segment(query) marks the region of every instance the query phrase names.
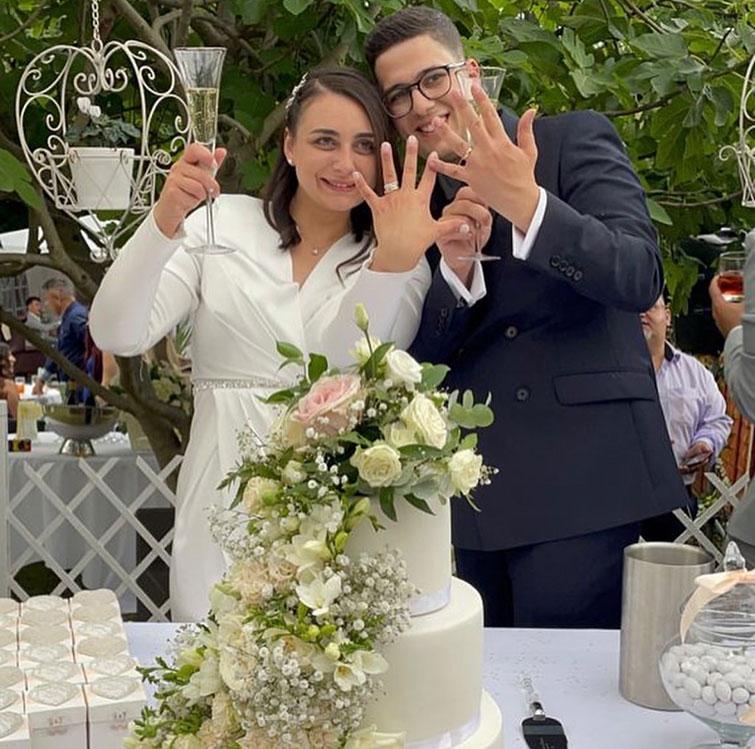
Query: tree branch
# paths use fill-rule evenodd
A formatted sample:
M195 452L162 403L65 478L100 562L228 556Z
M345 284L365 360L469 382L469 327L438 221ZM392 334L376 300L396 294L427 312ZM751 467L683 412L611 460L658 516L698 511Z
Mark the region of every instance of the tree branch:
M658 33L666 33L665 30L630 0L619 0L619 3L625 7L631 14L643 20L646 25L654 31Z
M53 360L64 373L73 381L88 388L92 393L99 396L112 405L122 410L133 411L133 407L127 399L105 387L92 378L85 372L74 365L38 332L30 328L6 310L0 307L0 322L4 323L13 330L21 334L27 340L48 357Z
M155 33L149 24L130 3L129 0L111 0L112 5L118 10L121 16L125 18L140 38L147 44L153 46L169 58L172 59L172 53L159 34Z
M237 130L246 141L253 142L253 135L245 126L227 114L220 114L218 120L222 123Z
M0 44L4 44L20 33L25 30L38 19L41 14L48 9L46 7L46 3L41 3L37 10L32 13L23 23L7 34L1 37L0 38Z
M176 9L158 17L152 24L151 28L156 34L160 34L165 25L181 17L183 11ZM174 46L184 46L184 45L176 43Z
M190 29L190 25L194 4L194 0L183 0L183 6L181 10L180 17L174 42L175 47L185 46L187 42Z
M660 205L668 207L685 209L690 208L697 208L715 205L726 202L741 197L742 191L740 190L724 196L703 201L689 202L657 201Z

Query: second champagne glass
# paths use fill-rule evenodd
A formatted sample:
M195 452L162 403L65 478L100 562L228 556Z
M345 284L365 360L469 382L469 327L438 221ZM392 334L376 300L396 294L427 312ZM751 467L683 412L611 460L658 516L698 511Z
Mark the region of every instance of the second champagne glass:
M503 68L491 66L479 66L479 77L471 77L468 68L463 68L457 72L457 78L462 92L476 110L477 107L472 95L472 85L476 80L491 101L496 105L500 94L505 72ZM480 262L500 260L499 256L482 253L477 243L477 232L474 236L474 253L461 259ZM471 147L473 144L471 133L467 130L467 141Z
M195 141L204 145L214 154L217 131L219 88L223 63L226 51L224 47L193 47L189 48L176 48L174 52L177 64L186 92L192 137ZM204 245L186 247L186 252L201 254L228 254L235 250L216 242L212 198L208 193L206 201L206 236Z
M718 284L723 296L724 300L728 302L742 302L744 299L744 283L743 283L746 254L743 252L731 251L733 252L724 252L719 256L718 267L719 276L718 279Z

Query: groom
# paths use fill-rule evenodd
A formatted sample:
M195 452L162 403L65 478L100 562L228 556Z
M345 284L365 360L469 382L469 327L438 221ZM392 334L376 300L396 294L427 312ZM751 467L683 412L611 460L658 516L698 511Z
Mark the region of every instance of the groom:
M437 197L444 216L466 216L478 226L485 252L501 259L481 265L462 259L470 253L469 238L460 235L439 248L443 257L429 290L414 351L418 358L451 364L450 387L491 393L497 421L481 433L480 451L501 473L476 494L481 513L458 501L453 508L453 539L459 576L471 582L484 596L487 626L578 627L619 627L623 547L637 540L640 520L668 512L686 501L659 406L654 374L638 318L661 294L663 279L661 259L642 190L615 131L605 118L589 110L535 120L533 110L518 119L505 112L500 115L476 92L480 118L460 94L455 72L465 61L459 33L446 15L426 7L409 7L382 20L367 38L365 52L400 134L415 134L430 163L441 175ZM447 280L454 271L466 285L467 294L454 293ZM465 63L475 76L476 62Z

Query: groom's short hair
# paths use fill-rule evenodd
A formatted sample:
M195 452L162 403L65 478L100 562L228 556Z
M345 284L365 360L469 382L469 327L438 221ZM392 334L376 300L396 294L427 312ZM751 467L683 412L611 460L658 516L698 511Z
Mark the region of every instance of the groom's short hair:
M382 19L366 37L364 50L366 59L373 71L376 59L384 52L395 45L425 34L438 42L462 59L464 55L461 37L451 19L442 12L432 8L416 6L402 9Z

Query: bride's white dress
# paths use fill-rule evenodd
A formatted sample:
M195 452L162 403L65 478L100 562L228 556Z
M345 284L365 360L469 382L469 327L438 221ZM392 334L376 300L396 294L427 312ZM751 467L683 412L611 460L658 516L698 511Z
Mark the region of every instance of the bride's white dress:
M190 439L178 482L178 497L171 569L171 609L174 622L200 620L209 609L208 592L224 571L222 555L211 539L206 510L212 504L229 502L231 494L216 487L238 460L237 434L248 422L264 437L275 413L258 398L282 386L282 378L296 376L285 369L280 372L276 341L290 342L305 352L325 353L333 366L351 363L349 353L360 334L353 321L355 304L362 301L369 312L372 335L406 348L418 328L424 296L430 283L430 271L424 258L412 271L404 273L375 273L363 265L350 276L346 267L341 283L335 269L360 248L350 234L337 242L324 255L301 287L293 281L290 253L279 248L279 235L265 221L260 200L242 195L221 196L216 203L217 240L238 250L228 255L191 255L182 250L182 238L168 239L159 230L150 214L127 244L103 280L90 312L90 327L94 339L102 350L125 356L142 354L186 318L191 318L193 330L191 344L195 410ZM200 244L204 233L204 209L194 212L184 223L189 244Z

